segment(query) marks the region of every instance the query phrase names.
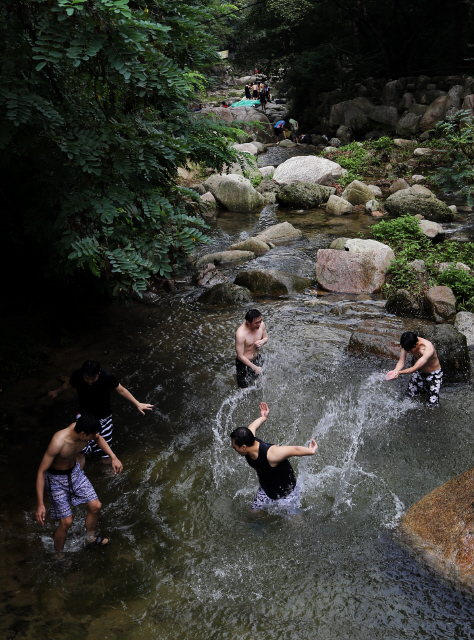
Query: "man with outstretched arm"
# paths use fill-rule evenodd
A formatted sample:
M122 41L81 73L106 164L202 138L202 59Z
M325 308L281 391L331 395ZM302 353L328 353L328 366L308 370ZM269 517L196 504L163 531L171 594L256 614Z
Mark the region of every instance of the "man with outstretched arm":
M293 468L287 458L314 455L318 446L313 438L309 447L297 446L279 446L264 442L255 437L256 431L267 419L269 414L269 409L266 403L262 402L260 406L261 417L250 424L248 428L242 427L235 429L230 435L234 450L240 455L245 457L247 463L256 470L260 483L258 490L251 505L252 509L256 510L275 503L281 501L288 505L297 502L299 498L299 486Z
M36 485L38 504L36 519L43 526L46 510L43 500L45 487L50 503L52 520L59 520L59 524L54 534L54 549L62 553L68 531L72 523L72 506L87 504L87 514L85 522L87 543L104 546L110 541L106 538L97 537L95 531L102 506L90 482L85 475L77 458L87 441L94 441L110 458L112 467L115 473L122 473L123 466L98 431L100 427L99 421L94 415L84 414L74 423L65 429L58 431L53 437L38 469Z
M414 332L404 332L400 338L401 351L399 360L394 370L388 372L387 379L395 379L402 374L412 374L408 386L406 394L411 398L423 392L428 392L429 396L426 407L435 407L439 406L439 395L443 377L443 373L435 348L431 342L423 338L418 337ZM415 361L414 365L404 370L407 354L412 354Z
M136 406L139 412L144 416L144 410L151 410L153 405L139 402L127 389L122 386L113 374L101 368L100 363L89 360L83 363L81 369L74 371L69 380L65 381L61 387L48 393L50 397L55 398L58 394L67 389L76 388L78 393L79 405L77 413L77 417L85 413L92 414L100 420L100 434L110 447L112 442L113 426L110 393L114 390L123 397ZM102 462L110 465L110 457L94 442L90 442L84 449L83 454L98 453L102 456ZM81 462L83 467L85 462L85 457Z
M247 388L258 376L262 374L263 358L259 350L268 340L268 336L266 330L261 314L257 309L252 309L246 312L244 323L238 329L235 334L236 360L237 383L240 388Z

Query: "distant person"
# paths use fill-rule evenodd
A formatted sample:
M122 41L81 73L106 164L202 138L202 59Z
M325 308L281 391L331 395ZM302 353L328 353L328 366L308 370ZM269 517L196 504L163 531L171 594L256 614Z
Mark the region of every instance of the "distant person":
M86 443L93 441L109 456L114 472L120 474L124 467L98 432L100 426L99 419L89 414L84 414L77 421L66 428L55 433L44 455L37 474L36 486L38 505L35 517L39 524L44 525L46 510L44 503L44 488L50 501L50 516L53 521L60 521L54 535L54 547L57 552L63 551L68 531L72 523L72 507L84 504L88 507L85 521L86 535L86 542L91 545L104 546L109 543L109 539L96 536L96 528L102 506L93 487L85 475L77 458Z
M266 98L267 102L271 102L271 95L270 90L270 86L268 83L265 88L266 94Z
M439 406L439 394L443 378L443 374L439 360L435 349L432 343L425 339L418 337L416 333L410 332L404 332L400 338L401 351L399 360L394 370L388 372L387 379L396 379L401 374L412 374L408 386L406 393L411 399L420 393L427 392L429 396L426 407L435 407ZM403 370L408 353L412 355L415 361L415 365Z
M266 111L266 105L267 99L264 85L262 84L261 83L259 93L259 97L260 103L264 112Z
M202 104L198 104L200 105L192 111L196 112L201 111L203 109L203 105Z
M279 120L274 126L274 132L275 138L277 143L281 140L284 135L283 128L285 121L283 120Z
M252 94L252 98L255 100L259 99L258 98L258 90L259 88L257 83L256 80L252 87L253 91Z
M251 506L255 510L277 503L288 505L298 502L300 490L293 468L287 458L314 455L318 446L313 438L309 447L297 446L279 446L264 442L255 437L256 431L267 419L269 414L269 409L266 403L262 402L260 406L261 417L254 421L248 427L241 427L234 430L230 435L234 450L240 455L245 457L247 463L256 470L260 484Z
M262 374L263 358L259 351L262 346L268 342L268 337L265 326L260 312L256 309L252 309L246 312L244 323L237 330L235 336L237 381L239 388L246 388Z
M153 409L153 405L139 402L127 389L122 386L113 374L101 368L100 363L89 360L84 362L81 368L73 372L69 380L63 383L61 387L48 393L51 398L55 398L62 391L73 388L77 389L79 403L77 417L85 413L92 414L100 420L100 434L109 446L112 441L113 426L110 393L114 390L123 397L136 406L139 412L144 415L144 411ZM103 464L111 464L110 458L106 452L100 452L100 447L95 443L90 442L84 449L83 454L101 453Z
M298 136L299 126L297 121L290 117L289 122L291 128L290 137L294 142L298 142Z
M245 94L245 98L249 100L251 99L251 88L252 86L250 82L248 83L246 83L244 87Z

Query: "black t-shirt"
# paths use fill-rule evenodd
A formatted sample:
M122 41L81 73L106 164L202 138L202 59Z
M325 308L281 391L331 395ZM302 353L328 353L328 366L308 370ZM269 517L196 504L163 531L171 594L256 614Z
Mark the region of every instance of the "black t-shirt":
M98 380L92 385L86 384L81 370L76 370L71 376L69 384L77 389L79 398L79 413L84 414L88 413L100 418L108 417L111 413L110 392L118 387L119 383L115 376L106 370L101 369Z
M257 471L260 484L267 496L273 500L279 499L288 495L294 490L297 480L293 469L288 459L283 460L274 467L271 466L267 458L267 453L272 444L263 442L258 438L255 440L260 443L257 460L254 460L247 454L245 458L248 464Z

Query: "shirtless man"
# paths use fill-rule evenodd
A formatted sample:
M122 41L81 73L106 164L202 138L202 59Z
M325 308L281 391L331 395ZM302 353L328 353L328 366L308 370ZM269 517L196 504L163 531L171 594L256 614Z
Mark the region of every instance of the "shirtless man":
M112 467L115 473L122 473L123 466L102 436L98 435L100 423L96 417L90 414L84 414L74 423L54 435L43 458L38 470L36 485L38 504L36 519L43 526L46 510L43 500L45 486L50 503L52 520L60 522L54 534L54 548L60 554L63 550L68 530L72 523L72 506L87 504L87 514L85 522L87 543L103 546L109 543L108 538L96 537L95 531L102 506L91 484L85 475L77 459L85 444L93 440L110 457Z
M278 502L290 506L298 501L300 492L296 477L288 458L314 455L318 446L313 438L309 447L297 446L279 446L264 442L255 437L256 431L267 419L269 414L269 409L267 404L263 402L259 405L261 417L251 423L248 428L242 427L235 429L230 435L234 450L240 455L245 457L247 463L256 470L260 484L251 506L253 511Z
M257 309L250 309L245 316L245 321L238 329L235 335L235 344L237 356L236 361L237 381L239 388L247 388L258 376L262 374L263 358L259 352L259 350L268 340L267 332L260 313Z
M412 374L409 383L406 394L411 398L425 391L429 393L429 398L426 404L427 407L437 407L439 404L439 394L443 378L443 374L440 363L433 344L427 340L419 337L414 332L406 332L402 334L400 341L401 349L400 357L395 369L387 374L387 379L395 379L401 374ZM415 361L414 365L406 369L402 370L405 365L407 354L411 354Z

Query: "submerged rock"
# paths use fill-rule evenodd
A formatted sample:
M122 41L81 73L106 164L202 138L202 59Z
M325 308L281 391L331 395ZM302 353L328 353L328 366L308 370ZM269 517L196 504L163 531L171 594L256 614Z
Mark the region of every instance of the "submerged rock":
M253 237L234 244L229 247L229 250L233 251L237 251L252 252L257 256L263 255L269 251L271 247L268 243Z
M228 282L228 278L218 271L216 267L212 262L208 264L204 265L195 273L193 277L193 281L197 284L204 287L211 287L216 285L222 283Z
M300 292L313 284L310 279L286 273L276 270L253 270L249 271L240 271L235 279L235 284L248 288L253 293L257 295L265 295L275 297Z
M222 266L238 264L255 258L255 254L250 251L232 250L230 251L224 251L211 254L206 254L196 261L196 267L211 263Z
M256 239L265 242L270 242L275 245L284 244L298 239L302 237L302 231L293 227L289 222L285 222L275 225L273 225L254 237Z
M326 208L326 212L330 215L341 215L354 212L354 206L349 202L343 198L339 197L335 195L331 195L327 202Z
M276 200L282 207L300 209L306 209L318 207L321 204L327 202L331 195L335 193L335 188L323 186L319 184L298 181L283 186L277 191Z
M414 504L401 519L399 529L402 541L415 551L428 566L440 576L455 585L472 593L474 586L474 514L472 489L474 482L474 467L437 488Z
M226 283L218 284L204 292L199 298L199 302L213 305L222 304L241 304L251 302L253 299L251 292L246 288L227 282Z

